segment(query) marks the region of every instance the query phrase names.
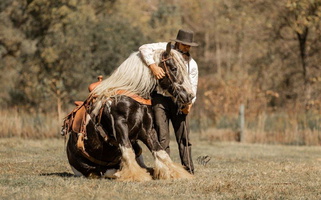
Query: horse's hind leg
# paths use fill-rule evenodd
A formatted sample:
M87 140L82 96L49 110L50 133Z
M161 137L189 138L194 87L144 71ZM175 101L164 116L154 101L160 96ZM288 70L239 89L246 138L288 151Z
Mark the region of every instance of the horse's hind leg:
M167 152L163 149L158 141L156 131L153 129L148 132L150 133L146 135L148 136L142 140L145 143L152 153L154 157L155 161L154 175L153 175L155 179L183 179L192 178L193 176L184 169L182 165L173 162Z
M145 165L144 160L142 153L142 149L138 143L137 142L137 141L133 143L132 142L132 146L134 150L136 156L136 160L140 167L145 168L149 168Z

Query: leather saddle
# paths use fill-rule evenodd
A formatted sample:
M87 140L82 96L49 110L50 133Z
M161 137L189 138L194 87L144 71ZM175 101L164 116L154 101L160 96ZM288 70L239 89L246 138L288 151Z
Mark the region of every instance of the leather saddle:
M92 100L90 95L89 98L84 102L82 101L75 101L74 103L76 106L64 119L63 125L61 133L63 135L65 135L72 130L73 131L77 133L81 133L85 134L85 130L86 114L86 105L84 105L85 102L88 104ZM103 75L102 77L101 75L97 77L98 81L91 84L90 84L88 88L89 92L90 92L96 88L102 81L103 79Z
M65 117L61 134L65 135L72 130L73 132L80 133L84 135L86 135L85 125L86 121L86 109L93 99L95 98L94 95L90 95L86 101L85 102L81 101L75 101L74 103L76 106L71 113L70 113ZM125 95L129 97L142 104L149 105L151 105L151 100L149 99L145 99L135 94L133 94L129 92L121 90L120 90L116 93L120 95ZM103 78L102 76L98 76L98 81L89 85L88 89L90 93L91 92L100 84ZM105 138L106 138L106 134L102 134ZM102 132L104 131L99 131Z
M77 101L77 105L75 101L75 103L77 107L72 110L64 119L63 125L61 133L62 135L66 135L68 132L72 131L78 133L80 133L84 131L83 128L82 128L85 122L86 110L85 105L84 107L83 102Z

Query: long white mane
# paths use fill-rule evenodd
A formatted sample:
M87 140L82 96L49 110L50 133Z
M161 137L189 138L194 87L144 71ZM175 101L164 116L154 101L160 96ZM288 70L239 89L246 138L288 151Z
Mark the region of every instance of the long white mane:
M155 87L157 83L156 79L141 57L140 52L134 52L106 79L101 82L92 92L101 97L109 97L116 96L118 91L120 90L136 94L144 98L148 99L150 98L150 94ZM187 80L189 84L189 80L185 64L182 57L178 51L172 49L171 52L175 65L177 66L178 74L182 75L184 80ZM156 62L158 65L161 59L161 55L165 50L157 50L154 55L154 59ZM190 85L188 87L192 87Z

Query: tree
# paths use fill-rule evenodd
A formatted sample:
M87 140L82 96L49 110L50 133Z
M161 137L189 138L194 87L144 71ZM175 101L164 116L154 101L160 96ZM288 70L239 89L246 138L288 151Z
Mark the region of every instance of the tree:
M281 20L277 23L276 30L277 36L280 40L281 43L286 43L290 48L286 49L282 48L283 52L282 54L287 55L286 59L289 61L291 60L298 61L299 65L295 63L288 63L291 70L286 78L287 85L291 84L291 87L298 89L296 96L300 98L303 97L303 101L307 104L316 97L314 89L318 89L312 86L315 82L316 78L320 76L319 69L320 71L319 65L316 61L315 57L318 56L320 44L320 37L321 7L321 1L317 0L316 1L304 0L300 1L296 0L289 0L283 8L283 12L280 12L279 16ZM298 85L293 85L294 81L302 83L303 88ZM297 78L293 80L292 77L298 77L294 75L296 74L300 75L298 80Z
M34 51L21 57L16 58L24 65L19 71L21 75L19 80L16 83L15 89L11 93L11 97L18 100L11 103L14 104L27 105L28 109L35 109L38 111L48 111L56 107L59 118L61 118L62 106L75 99L84 99L87 95L87 87L91 82L95 80L97 75L107 75L113 71L130 53L137 50L140 42L145 42L145 36L141 31L134 27L128 25L127 19L119 18L119 15L111 13L111 10L101 10L100 6L111 9L114 1L92 1L88 2L84 0L79 1L53 0L31 0L26 2L12 5L12 22L22 34L23 41L30 41L36 47ZM53 98L55 99L55 104L51 103ZM20 48L20 42L18 42Z

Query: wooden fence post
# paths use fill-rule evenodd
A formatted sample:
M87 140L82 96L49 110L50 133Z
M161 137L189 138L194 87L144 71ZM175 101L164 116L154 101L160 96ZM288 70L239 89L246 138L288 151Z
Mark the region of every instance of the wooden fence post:
M239 114L239 118L240 122L239 120L240 125L239 123L240 129L240 142L244 142L244 132L245 118L244 114L245 108L244 104L242 104L240 105Z

